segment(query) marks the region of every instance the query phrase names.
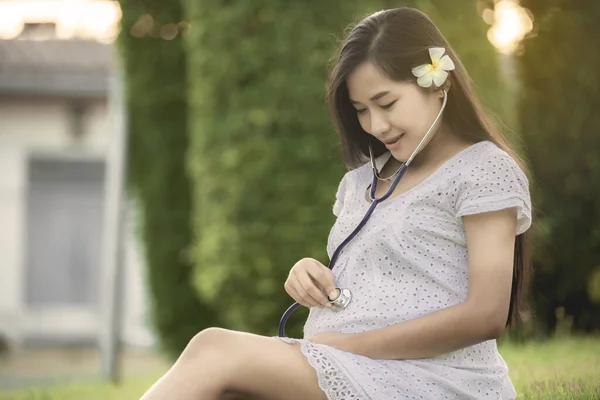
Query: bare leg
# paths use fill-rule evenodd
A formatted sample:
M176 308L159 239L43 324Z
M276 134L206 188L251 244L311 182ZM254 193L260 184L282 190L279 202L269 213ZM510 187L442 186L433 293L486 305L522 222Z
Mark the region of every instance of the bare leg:
M228 398L226 393L246 393L252 398L256 397L268 400L327 400L325 395L318 386L316 373L306 360L297 345L291 345L274 338L216 328L210 328L200 333L193 338L171 369L145 393L141 400L165 400L169 399L188 400L215 400Z
M246 394L239 392L226 392L225 394L221 396L220 400L265 400L261 398L254 396L255 395Z

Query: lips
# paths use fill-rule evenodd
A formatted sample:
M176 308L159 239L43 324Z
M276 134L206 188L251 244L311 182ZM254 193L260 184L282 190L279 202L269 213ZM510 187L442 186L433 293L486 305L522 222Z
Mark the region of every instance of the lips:
M405 134L406 133L402 133L402 134L394 138L390 138L392 139L381 141L386 145L390 145L395 143L402 138Z

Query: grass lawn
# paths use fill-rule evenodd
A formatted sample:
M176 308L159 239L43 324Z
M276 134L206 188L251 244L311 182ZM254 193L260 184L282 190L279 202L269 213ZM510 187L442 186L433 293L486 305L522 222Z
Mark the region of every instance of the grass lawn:
M600 399L600 337L591 338L566 339L541 343L531 343L521 346L506 344L500 346L500 351L509 367L509 374L519 394L518 398L547 400L562 399Z
M504 343L500 347L500 351L509 366L511 379L517 388L519 399L536 399L545 400L568 399L600 399L600 337L595 338L575 338L539 343L531 343L521 346ZM138 399L143 392L163 371L158 371L153 375L137 379L129 378L121 385L117 387L101 383L91 383L68 385L36 390L32 389L0 393L0 400L127 400Z

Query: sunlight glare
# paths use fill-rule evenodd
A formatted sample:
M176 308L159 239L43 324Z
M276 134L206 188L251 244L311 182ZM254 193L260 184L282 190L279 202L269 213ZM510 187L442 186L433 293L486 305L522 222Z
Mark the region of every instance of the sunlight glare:
M493 25L488 31L488 38L493 45L501 52L507 54L513 53L517 48L522 39L533 29L533 23L531 17L524 8L519 5L517 1L511 0L501 0L496 3L494 8Z
M0 2L0 39L12 39L17 37L21 32L25 23L45 23L50 22L56 24L56 37L60 39L79 38L94 39L107 42L113 41L118 33L121 11L117 2L108 0L99 1L87 0L24 0L18 1L12 0Z

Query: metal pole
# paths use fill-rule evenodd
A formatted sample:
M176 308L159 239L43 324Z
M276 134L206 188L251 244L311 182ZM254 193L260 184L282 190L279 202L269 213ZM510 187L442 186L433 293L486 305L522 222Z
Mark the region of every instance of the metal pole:
M105 205L103 249L103 325L101 342L102 378L117 384L120 380L119 356L120 352L120 340L123 299L123 259L125 235L124 228L126 213L124 187L127 146L127 134L126 109L124 101L122 71L120 61L115 44L114 68L110 76L108 109L110 138L106 161Z

